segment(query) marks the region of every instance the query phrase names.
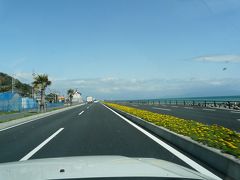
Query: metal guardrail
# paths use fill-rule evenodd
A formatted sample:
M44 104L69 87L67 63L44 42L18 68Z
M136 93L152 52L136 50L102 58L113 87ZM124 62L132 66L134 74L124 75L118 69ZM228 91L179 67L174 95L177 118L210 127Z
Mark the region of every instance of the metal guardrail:
M240 109L240 101L223 101L205 100L187 100L189 99L175 100L173 99L169 100L165 99L167 100L134 100L120 101L116 101L114 102L123 103L139 104L146 105L172 105L187 106L206 107L210 107L221 108L236 109Z

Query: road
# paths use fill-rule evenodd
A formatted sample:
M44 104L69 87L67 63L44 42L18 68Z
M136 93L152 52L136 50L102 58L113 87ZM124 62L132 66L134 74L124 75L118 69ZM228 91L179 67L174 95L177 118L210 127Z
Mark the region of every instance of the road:
M115 113L100 103L94 103L90 105L88 104L34 121L5 130L0 130L0 142L1 146L0 151L0 162L7 162L32 159L58 157L80 156L93 155L119 155L131 157L145 157L162 159L193 169L203 169L207 173L214 173L221 177L219 173L211 169L206 165L202 163L185 153L171 145L171 142L166 142L159 137L155 140L144 130L137 128ZM169 145L173 147L174 151L167 150L166 146L170 146ZM158 142L159 140L162 144L167 143L167 145L163 145Z
M181 118L189 120L194 120L202 123L211 125L213 124L217 124L239 132L240 132L240 111L234 110L223 109L219 109L200 107L183 106L179 105L159 105L157 104L153 105L133 104L128 103L124 103L124 105L130 106L136 108L147 110L153 112L170 115Z

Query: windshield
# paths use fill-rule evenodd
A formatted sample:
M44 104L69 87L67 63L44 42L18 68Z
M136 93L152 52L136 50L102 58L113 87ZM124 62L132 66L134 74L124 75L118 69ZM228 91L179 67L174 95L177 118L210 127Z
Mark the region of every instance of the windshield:
M0 0L0 149L0 173L5 172L0 178L10 177L20 177L45 179L126 177L141 178L240 179L240 77L240 2L236 0L86 0L44 0L34 1ZM16 167L28 167L28 171L22 171ZM45 166L39 166L42 162Z

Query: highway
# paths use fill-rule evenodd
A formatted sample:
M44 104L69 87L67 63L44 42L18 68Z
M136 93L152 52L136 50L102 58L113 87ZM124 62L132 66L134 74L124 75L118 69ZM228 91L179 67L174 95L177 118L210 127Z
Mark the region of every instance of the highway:
M163 105L165 104L158 105L160 104L150 105L137 104L129 103L123 103L123 105L125 105L140 109L148 110L149 111L164 114L171 115L188 120L194 120L202 123L211 125L214 124L220 125L236 131L240 133L240 111L235 110L210 108L206 107L189 106L177 105Z
M178 149L171 144L171 142L165 142L161 137L157 137L136 126L132 125L128 121L100 103L95 103L91 104L88 104L78 107L34 121L27 123L5 130L0 130L0 142L1 146L0 151L0 162L22 161L30 159L76 156L97 155L120 155L130 157L145 157L156 158L166 160L186 167L204 172L206 174L211 174L213 173L222 176L220 174L201 162Z

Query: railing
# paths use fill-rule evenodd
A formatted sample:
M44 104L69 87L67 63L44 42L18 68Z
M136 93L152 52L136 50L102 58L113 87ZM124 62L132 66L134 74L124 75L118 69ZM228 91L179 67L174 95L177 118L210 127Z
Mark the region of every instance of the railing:
M240 101L223 101L205 100L194 100L184 99L178 100L170 99L172 100L166 99L164 100L134 100L122 101L118 101L116 102L123 103L141 104L144 105L168 105L183 106L187 106L206 107L210 107L221 108L236 109L240 109Z

